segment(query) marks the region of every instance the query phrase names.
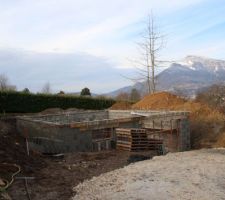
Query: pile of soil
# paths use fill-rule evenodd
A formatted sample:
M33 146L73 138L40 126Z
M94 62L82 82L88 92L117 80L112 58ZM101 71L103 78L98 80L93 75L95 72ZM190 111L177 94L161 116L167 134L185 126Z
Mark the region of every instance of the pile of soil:
M189 111L190 113L190 118L195 120L196 118L203 120L212 121L216 122L217 121L225 120L225 116L217 110L210 108L208 105L201 103L193 101L189 101L182 98L173 94L166 92L160 92L150 95L148 95L138 102L131 107L134 109L139 109L160 110L172 110L185 111Z
M84 111L83 109L73 108L69 108L64 111L66 112L71 112Z
M132 106L133 109L144 109L151 110L166 109L170 110L176 107L177 106L183 105L186 101L186 100L170 93L166 92L159 92L157 93L151 94L146 96L141 100Z
M166 92L159 92L154 94L145 96L143 99L132 106L132 109L140 109L163 110L173 110L188 111L190 112L191 140L192 146L193 148L212 147L216 144L220 137L222 133L225 126L225 116L217 110L211 108L207 105L202 103L193 101L189 101L173 94Z
M59 108L49 108L47 109L46 109L40 112L39 114L53 114L62 113L65 111L63 109Z
M117 102L110 107L111 110L128 110L132 108L132 103L124 101L121 101Z

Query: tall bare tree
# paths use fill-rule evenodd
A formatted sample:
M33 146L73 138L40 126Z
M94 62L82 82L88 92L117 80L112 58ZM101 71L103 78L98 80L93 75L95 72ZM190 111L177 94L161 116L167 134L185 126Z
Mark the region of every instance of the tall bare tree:
M147 82L148 93L154 93L156 90L156 68L160 66L164 61L160 61L159 58L159 54L163 47L164 43L164 37L160 32L158 27L157 27L152 11L148 16L142 36L142 40L138 43L138 47L141 56L139 60L134 62L139 65L136 67L140 76L139 80L143 80Z
M136 88L133 88L130 93L130 100L136 102L134 101L139 101L141 98L141 96L139 92Z
M126 92L121 92L116 96L116 100L121 101L128 101L129 99L129 94Z
M6 75L2 74L0 74L0 91L4 91L8 89L8 79Z
M46 83L45 83L42 89L42 93L45 94L50 94L51 92L51 86L49 82L48 82Z

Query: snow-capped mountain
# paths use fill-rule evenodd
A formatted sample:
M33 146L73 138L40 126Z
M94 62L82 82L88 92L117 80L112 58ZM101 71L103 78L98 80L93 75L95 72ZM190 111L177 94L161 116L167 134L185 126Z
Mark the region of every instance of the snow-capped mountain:
M174 92L180 92L186 95L193 96L196 92L202 88L207 87L213 84L225 84L225 60L219 60L202 57L194 56L188 56L181 61L172 63L169 68L166 69L159 74L158 74L156 78L157 82L156 86L157 90L164 90ZM131 86L127 86L126 88L122 88L113 92L108 94L114 96L115 96L121 92L130 92L132 88L139 89L143 94L146 90L146 83L138 83Z
M219 76L221 71L225 71L225 61L223 60L219 60L202 57L192 56L188 56L182 61L184 62L179 62L177 63L187 67L188 68L194 71L202 70L207 71L211 73L213 73L218 76Z

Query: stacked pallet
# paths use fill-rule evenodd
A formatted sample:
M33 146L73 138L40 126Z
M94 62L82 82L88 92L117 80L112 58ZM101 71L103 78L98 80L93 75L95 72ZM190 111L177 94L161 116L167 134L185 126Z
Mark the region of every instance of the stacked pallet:
M117 148L118 150L137 151L143 151L148 150L148 140L147 136L146 131L145 129L124 129L118 128L117 130L116 128L117 142Z
M163 145L163 141L159 139L148 139L148 149L151 150L159 150L162 146Z
M118 150L135 151L139 151L154 150L158 151L162 149L163 141L159 139L149 139L147 136L146 129L137 129L131 128L133 129L123 128L117 128L116 130L117 140L117 144L116 146Z

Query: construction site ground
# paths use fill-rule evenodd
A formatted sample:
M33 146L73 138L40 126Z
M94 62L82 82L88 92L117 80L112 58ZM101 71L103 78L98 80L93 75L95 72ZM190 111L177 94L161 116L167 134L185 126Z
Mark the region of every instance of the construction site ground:
M45 163L45 167L36 170L32 173L28 173L27 176L36 178L33 180L28 180L28 189L32 200L40 200L69 199L76 194L71 190L74 186L84 181L85 180L101 174L127 165L127 159L128 157L127 152L119 152L114 151L110 152L90 153L80 153L66 154L64 158L41 158ZM15 180L11 187L7 190L12 199L18 200L22 200L27 199L27 195L25 189L23 180ZM23 176L27 174L22 173L17 176Z
M73 200L97 200L95 199L113 200L175 200L225 200L225 148L220 149L205 149L175 153L170 153L165 156L157 156L152 159L134 163L123 168L106 173L78 185L74 189L77 193Z
M24 138L20 137L16 130L14 119L9 119L5 120L0 120L0 164L5 163L16 164L21 167L21 171L16 177L30 177L27 181L28 185L28 190L31 200L51 200L64 199L66 200L77 194L73 191L73 187L86 180L99 175L125 166L129 164L129 160L131 153L124 151L115 151L117 150L85 153L69 153L59 157L54 157L47 155L43 155L38 152L30 151L29 157L27 154L25 142ZM0 193L0 199L24 200L28 198L25 186L25 180L16 178L12 184L4 193ZM156 154L153 152L146 152L146 155L141 155L151 157ZM1 173L9 173L1 170L1 164L0 166L0 175L6 175Z

